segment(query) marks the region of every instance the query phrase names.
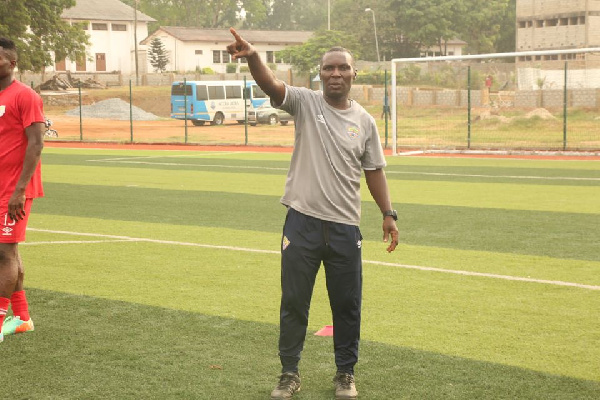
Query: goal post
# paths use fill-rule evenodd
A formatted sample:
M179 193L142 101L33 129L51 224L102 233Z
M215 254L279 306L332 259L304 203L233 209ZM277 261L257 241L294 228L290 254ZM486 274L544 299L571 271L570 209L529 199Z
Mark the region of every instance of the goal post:
M419 151L423 152L469 150L486 151L543 150L600 150L600 47L549 51L533 51L419 58L400 58L391 60L391 86L390 113L392 125L392 154L398 155L400 151Z

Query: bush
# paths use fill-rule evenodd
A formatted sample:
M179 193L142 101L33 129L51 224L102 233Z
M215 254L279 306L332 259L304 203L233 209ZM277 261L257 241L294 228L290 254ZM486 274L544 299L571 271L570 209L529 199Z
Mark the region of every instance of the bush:
M228 63L226 66L226 73L236 73L237 71L237 64L235 63Z

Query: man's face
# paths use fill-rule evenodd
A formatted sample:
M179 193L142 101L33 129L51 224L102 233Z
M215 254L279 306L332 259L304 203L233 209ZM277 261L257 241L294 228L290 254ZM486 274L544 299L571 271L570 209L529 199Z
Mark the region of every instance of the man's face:
M339 98L346 97L350 90L356 72L352 66L352 58L349 53L340 51L333 51L325 54L322 60L320 72L320 77L323 84L324 93L326 97L335 98Z
M6 51L4 48L0 47L0 79L2 79L11 76L13 72L16 65L16 60L14 60L10 51Z

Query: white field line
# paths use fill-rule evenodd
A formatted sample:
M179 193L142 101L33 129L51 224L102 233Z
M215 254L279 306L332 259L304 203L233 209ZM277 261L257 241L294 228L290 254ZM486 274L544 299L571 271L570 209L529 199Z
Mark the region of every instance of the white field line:
M29 243L34 244L89 243L120 242L146 242L162 244L218 249L237 251L280 255L279 251L248 248L232 246L211 245L205 244L186 242L172 241L124 236L87 233L28 228L29 231L92 237L100 237L115 240L97 241L49 242ZM589 285L563 281L547 280L497 274L458 270L452 270L440 268L411 265L368 260L363 260L363 263L384 266L434 272L446 273L467 276L472 276L489 278L551 285L573 287L583 289L600 291L600 286L594 285Z
M128 242L139 242L139 240L133 239L125 239L121 240L93 240L71 241L51 241L29 242L21 243L18 245L23 246L23 245L30 246L42 245L53 244L90 244L105 243Z
M248 166L237 165L211 164L189 164L183 163L161 162L132 161L122 161L110 159L104 160L87 160L90 162L105 162L109 163L132 164L157 165L168 166L207 167L227 168L240 169L270 170L287 171L289 168L270 167Z
M507 175L466 174L443 173L404 171L385 170L387 175L394 174L414 175L433 176L466 177L493 178L521 179L538 180L555 180L578 181L600 181L600 178L568 177L527 176ZM287 171L289 168L271 167L245 166L228 165L222 164L217 165L211 164L192 164L165 162L134 161L129 158L116 158L96 160L86 160L92 162L131 164L156 165L168 166L207 167L241 169L268 170ZM157 157L142 157L148 159ZM140 157L135 158L139 159Z
M108 158L97 160L85 160L88 162L105 162L122 161L126 161L142 159L150 159L173 158L198 158L198 154L179 154L177 155L167 155L145 156L136 156L134 157L130 156L122 157ZM236 155L240 152L201 152L203 157L218 156L234 154Z
M600 181L600 178L567 177L556 177L534 176L526 176L504 175L496 175L474 174L462 174L444 173L422 172L398 171L386 171L386 175L393 174L419 175L434 176L444 176L467 177L499 178L522 179L556 180L590 181Z

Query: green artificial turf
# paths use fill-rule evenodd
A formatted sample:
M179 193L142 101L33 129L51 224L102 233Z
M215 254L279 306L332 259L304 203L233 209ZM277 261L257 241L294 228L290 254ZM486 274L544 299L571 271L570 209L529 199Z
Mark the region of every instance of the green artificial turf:
M4 390L11 398L68 399L141 398L266 399L278 375L279 244L285 209L280 204L290 154L46 149L43 158L46 198L35 200L27 242L19 247L26 266L26 284L36 331L7 338L0 346L3 363L11 366ZM394 205L399 211L400 246L390 255L382 242L381 216L365 187L363 195L363 231L364 287L361 357L356 369L358 390L362 399L595 399L600 391L600 321L600 258L598 254L600 211L600 162L389 157L387 171ZM308 336L301 366L303 388L297 399L333 399L331 377L335 371L331 339L312 335L331 321L324 278L320 272L312 302Z

